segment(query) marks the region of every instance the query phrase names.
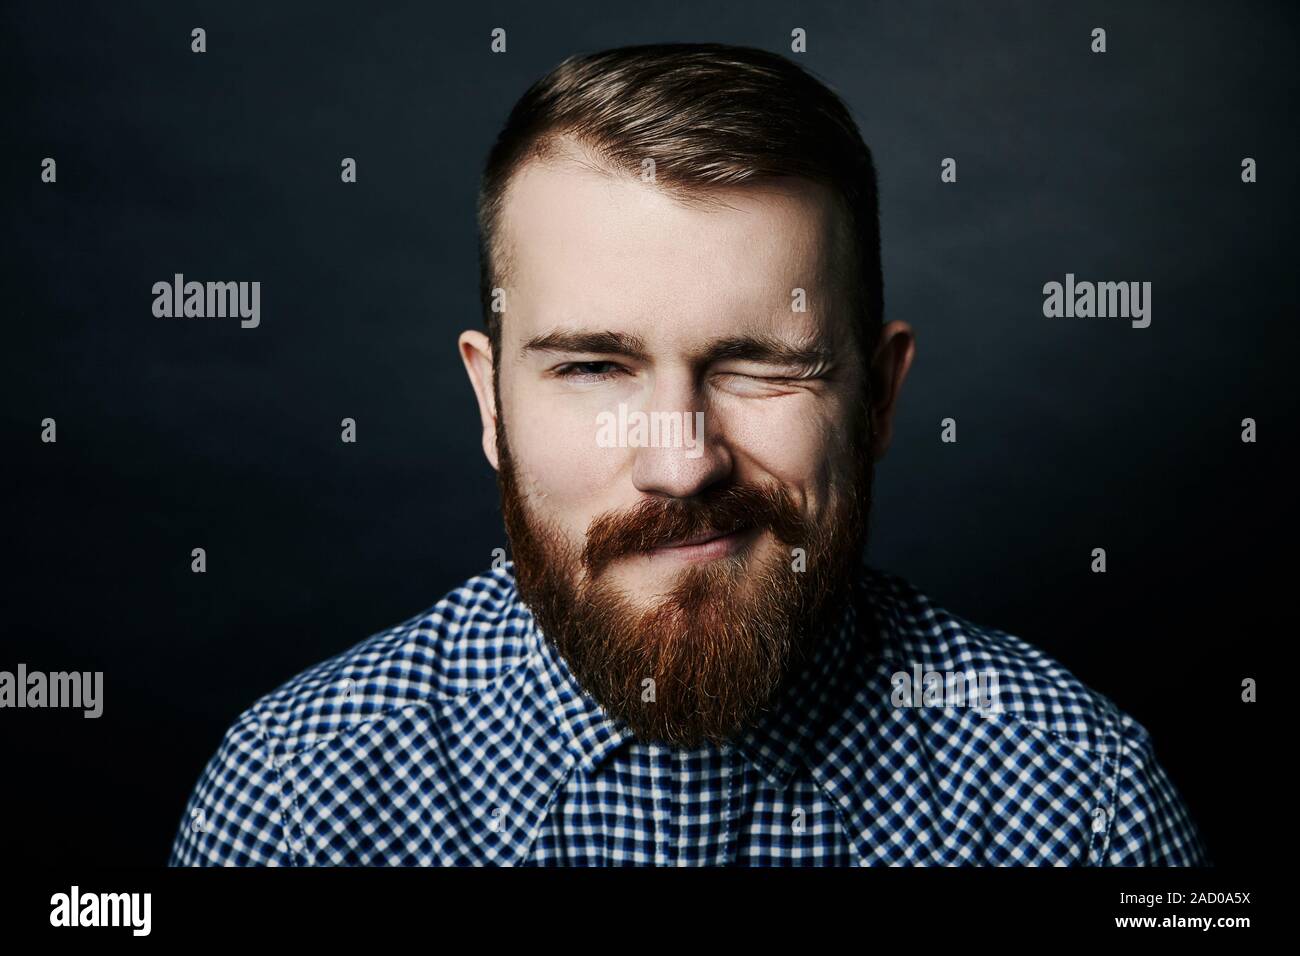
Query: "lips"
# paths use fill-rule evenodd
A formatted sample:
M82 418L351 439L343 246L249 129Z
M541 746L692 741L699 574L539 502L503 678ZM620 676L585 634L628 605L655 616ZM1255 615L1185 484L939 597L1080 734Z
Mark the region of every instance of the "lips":
M648 550L659 550L697 546L738 533L744 527L739 527L728 530L721 530L713 529L704 531L692 536L665 542L655 546Z

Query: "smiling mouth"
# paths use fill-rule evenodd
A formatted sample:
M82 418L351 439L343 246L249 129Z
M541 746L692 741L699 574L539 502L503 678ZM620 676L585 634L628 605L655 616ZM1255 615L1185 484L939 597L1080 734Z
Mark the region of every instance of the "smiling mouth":
M663 558L682 561L704 561L728 556L741 550L748 542L755 530L752 526L745 526L729 532L708 531L672 543L647 550L644 554L651 558Z

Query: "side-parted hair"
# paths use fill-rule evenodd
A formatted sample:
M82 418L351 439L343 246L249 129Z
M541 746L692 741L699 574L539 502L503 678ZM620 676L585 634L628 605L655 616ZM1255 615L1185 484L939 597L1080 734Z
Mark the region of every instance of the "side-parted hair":
M854 242L852 275L848 277L855 336L868 361L884 319L876 175L872 157L844 103L834 92L786 57L757 49L719 44L664 44L625 47L568 58L529 88L513 108L487 158L478 199L480 297L494 357L500 354L500 314L492 311L492 293L508 270L497 235L504 196L514 174L528 161L546 158L560 139L568 137L587 148L612 169L640 175L645 159L654 160L655 185L686 195L778 177L801 177L827 186L845 214Z

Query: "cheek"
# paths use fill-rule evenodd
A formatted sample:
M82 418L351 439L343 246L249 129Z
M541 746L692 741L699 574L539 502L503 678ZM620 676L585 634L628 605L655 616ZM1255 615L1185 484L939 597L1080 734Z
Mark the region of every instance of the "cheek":
M521 489L530 495L534 507L556 519L577 535L584 533L589 521L600 509L600 503L611 496L612 489L623 469L621 457L627 454L623 449L597 447L596 415L586 409L567 409L552 400L534 399L521 395L519 400L507 407L507 424L510 447L520 479Z
M756 477L767 476L777 480L793 493L806 509L815 512L825 505L833 491L832 485L837 476L847 474L847 459L842 435L843 421L835 410L826 409L812 399L798 401L784 399L754 403L758 406L735 410L726 422L730 442L737 456Z

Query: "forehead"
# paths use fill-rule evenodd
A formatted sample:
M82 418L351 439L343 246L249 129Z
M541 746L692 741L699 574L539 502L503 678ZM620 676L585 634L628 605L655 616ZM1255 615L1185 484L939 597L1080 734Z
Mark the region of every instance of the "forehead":
M634 174L608 171L586 155L570 153L558 159L529 162L513 177L502 208L500 237L508 267L508 326L528 335L544 325L602 328L639 326L638 333L675 332L682 336L740 331L791 332L796 339L834 330L828 328L838 290L846 235L839 209L827 188L807 180L785 179L682 195L657 186ZM791 309L795 289L806 290L806 312Z

